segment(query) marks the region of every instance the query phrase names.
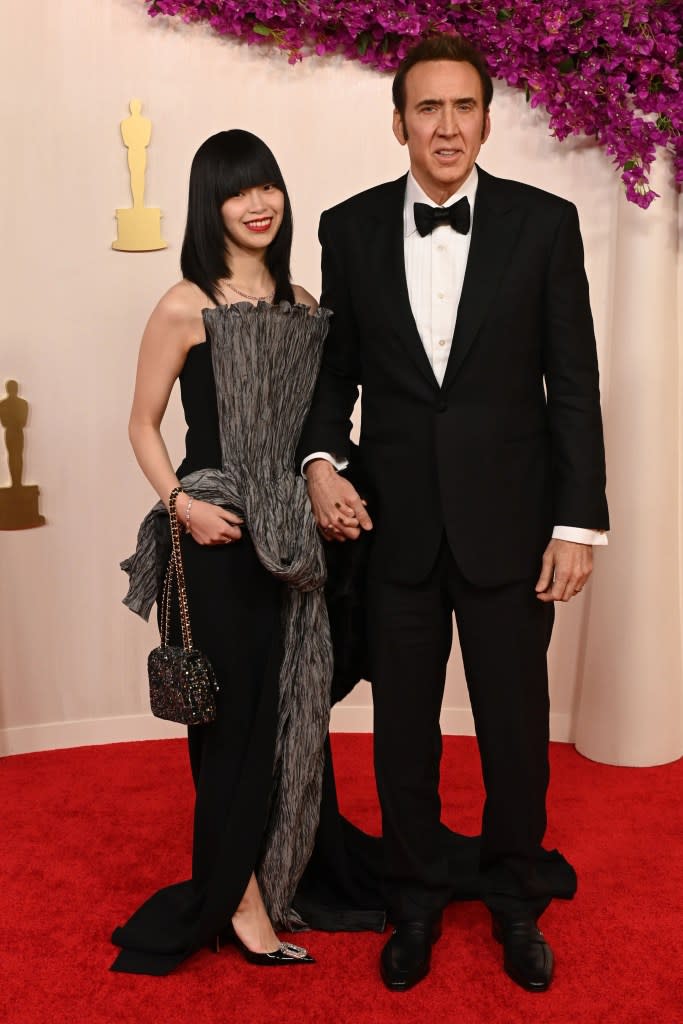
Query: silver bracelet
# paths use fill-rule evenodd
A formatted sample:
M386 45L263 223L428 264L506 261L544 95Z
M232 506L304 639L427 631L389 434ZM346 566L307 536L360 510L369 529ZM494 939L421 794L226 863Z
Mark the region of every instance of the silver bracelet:
M185 526L188 533L190 532L190 510L194 499L191 497L189 497L187 507L186 505L185 520Z

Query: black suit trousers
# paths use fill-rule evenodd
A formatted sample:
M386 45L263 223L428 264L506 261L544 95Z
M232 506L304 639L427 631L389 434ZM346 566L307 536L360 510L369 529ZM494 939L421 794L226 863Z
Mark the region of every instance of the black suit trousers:
M380 568L371 564L369 576L368 627L374 709L375 768L383 821L387 899L390 915L396 921L432 915L449 901L452 887L440 827L440 762L442 746L439 720L455 615L481 758L486 795L482 826L481 867L485 901L492 911L511 916L527 910L537 917L549 901L534 885L546 822L545 800L549 774L548 759L549 704L546 656L554 618L554 605L540 602L534 592L535 577L495 587L478 587L464 579L444 539L430 576L418 585L383 580Z

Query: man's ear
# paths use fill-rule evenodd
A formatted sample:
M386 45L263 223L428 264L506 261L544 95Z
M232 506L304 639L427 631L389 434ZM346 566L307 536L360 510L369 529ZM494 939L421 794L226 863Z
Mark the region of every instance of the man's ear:
M407 141L407 134L402 116L398 109L394 109L392 126L394 134L397 140L401 145L405 145Z
M490 111L486 110L483 123L481 139L482 145L486 142L490 134L491 128Z

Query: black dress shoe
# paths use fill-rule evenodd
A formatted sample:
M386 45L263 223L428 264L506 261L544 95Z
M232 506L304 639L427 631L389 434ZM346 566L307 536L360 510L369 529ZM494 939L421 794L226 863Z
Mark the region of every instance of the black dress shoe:
M522 917L509 920L493 917L493 937L504 946L504 970L517 984L529 991L538 992L547 990L552 979L554 960L552 950L532 917Z
M390 938L382 950L380 961L380 973L387 988L394 991L406 991L422 980L429 973L431 957L431 948L440 936L442 928L442 917L440 913L436 918L398 922Z

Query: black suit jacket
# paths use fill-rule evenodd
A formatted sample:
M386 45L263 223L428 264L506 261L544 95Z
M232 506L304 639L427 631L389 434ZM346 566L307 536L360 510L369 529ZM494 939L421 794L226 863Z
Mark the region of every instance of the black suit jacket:
M570 202L526 185L493 177L480 169L471 244L449 361L442 387L438 385L419 337L408 299L402 234L406 176L366 191L323 213L320 223L323 284L321 304L334 311L318 384L299 448L299 457L322 450L349 457L350 417L360 385L362 389L360 456L374 529L372 566L386 578L415 583L429 572L444 533L462 573L475 584L490 586L535 575L554 524L595 529L608 529L603 443L596 350L577 212Z

